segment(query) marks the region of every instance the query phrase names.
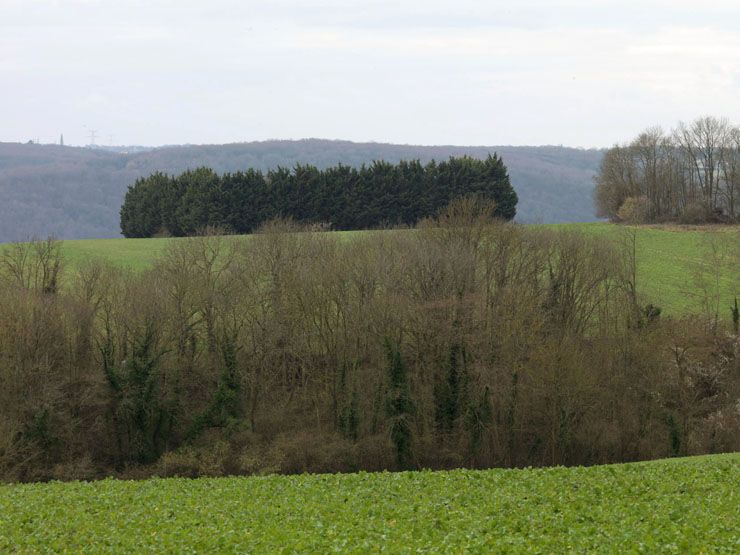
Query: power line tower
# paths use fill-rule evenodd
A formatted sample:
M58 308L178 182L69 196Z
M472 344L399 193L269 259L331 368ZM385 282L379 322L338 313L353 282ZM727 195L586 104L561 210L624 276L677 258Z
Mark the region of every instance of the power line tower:
M89 131L90 140L90 144L91 146L95 146L95 142L97 135L97 130L91 129Z

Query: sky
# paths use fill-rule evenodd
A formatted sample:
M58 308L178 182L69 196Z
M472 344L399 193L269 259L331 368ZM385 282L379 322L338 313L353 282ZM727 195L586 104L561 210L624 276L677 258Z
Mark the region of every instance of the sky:
M89 144L91 130L97 131L96 143L121 145L210 144L272 139L322 138L414 144L607 146L630 139L649 125L668 127L704 115L723 116L740 123L740 0L625 0L406 0L276 0L257 2L241 0L0 0L0 141L57 141L63 132L66 144Z

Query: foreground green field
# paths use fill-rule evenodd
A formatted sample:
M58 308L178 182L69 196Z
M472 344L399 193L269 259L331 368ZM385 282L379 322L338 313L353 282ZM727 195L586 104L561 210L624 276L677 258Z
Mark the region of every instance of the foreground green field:
M702 293L697 286L696 270L703 269L711 273L712 264L708 259L711 233L702 229L696 230L677 229L673 230L650 227L635 228L638 269L638 286L647 301L661 306L665 312L674 314L702 309ZM99 239L99 240L64 241L64 254L70 268L74 269L86 259L97 257L111 262L119 266L140 269L148 267L171 243L183 239ZM729 267L721 269L719 276L720 306L721 315L728 318L729 308L735 295L740 295L740 269L734 271ZM621 240L625 233L625 227L602 223L566 224L550 226L555 229L573 229L589 234ZM737 235L740 231L723 229L714 234L720 237ZM364 232L344 232L347 237Z
M204 479L157 479L139 482L110 480L88 483L59 483L0 486L0 552L64 551L69 552L336 552L522 552L561 553L565 552L740 553L740 453L599 467L508 470L286 476Z

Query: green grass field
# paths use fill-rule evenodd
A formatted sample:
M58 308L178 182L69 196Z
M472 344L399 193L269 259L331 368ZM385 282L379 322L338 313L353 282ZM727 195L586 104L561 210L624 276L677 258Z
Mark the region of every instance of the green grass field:
M664 312L673 314L701 310L701 294L697 289L695 277L696 269L705 263L704 256L709 251L708 238L710 234L702 230L671 230L640 226L637 230L638 285L647 302L651 302L663 308ZM181 239L101 239L70 241L64 242L64 254L69 266L74 268L87 258L98 257L120 266L140 269L149 266L167 247L169 243ZM727 314L735 295L740 295L740 273L725 267L722 271L719 286L721 297L721 310ZM605 223L567 224L550 226L555 229L574 229L588 234L617 238L625 232L625 228ZM737 234L738 229L718 231L719 236ZM358 232L346 232L349 237Z
M740 453L609 466L510 470L424 472L199 479L107 480L89 483L55 483L0 486L0 552L302 552L363 552L520 553L610 552L615 553L740 553Z
M740 243L740 228L704 228L700 229L641 227L630 228L604 223L564 224L552 227L578 230L589 234L621 240L630 229L636 231L636 249L638 289L645 298L645 302L651 302L661 307L666 313L675 314L702 310L702 294L697 285L697 270L705 270L705 279L711 279L711 263L708 258L711 248L712 235L719 237L718 245L725 239L725 254L730 255L729 249L733 248L727 240L732 239L736 248ZM715 288L719 290L721 315L729 318L731 305L735 296L740 296L740 266L737 258L732 266L726 258L726 266L720 269L719 282Z

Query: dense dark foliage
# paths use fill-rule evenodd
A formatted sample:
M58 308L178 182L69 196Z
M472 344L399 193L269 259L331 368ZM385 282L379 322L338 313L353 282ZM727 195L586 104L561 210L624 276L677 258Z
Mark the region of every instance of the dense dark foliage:
M639 296L630 245L575 233L513 225L490 219L491 210L464 198L438 218L411 231L361 233L349 239L334 233L303 233L290 222L274 222L250 236L203 236L175 240L152 269L139 273L92 262L65 276L54 241L9 246L0 252L0 478L10 480L118 476L182 475L607 463L740 449L740 341L729 309L717 321L698 315L673 321Z
M546 223L591 221L595 219L591 194L593 183L603 152L552 146L534 147L491 146L471 147L397 145L311 139L296 141L271 141L222 145L191 145L142 150L121 148L116 151L47 145L0 143L0 242L4 242L52 235L64 239L116 237L120 235L119 211L128 186L136 180L158 171L177 175L187 170L205 166L219 173L232 173L245 168L254 168L264 172L279 166L292 168L297 164L307 164L322 169L341 164L357 168L374 160L384 160L394 164L404 159L419 159L423 165L432 160L467 155L481 159L495 151L503 158L518 195L517 221Z
M511 221L516 213L517 198L502 160L496 154L481 160L465 157L423 165L418 161L402 161L396 165L380 161L356 169L342 165L320 170L314 166L298 165L291 171L281 167L264 173L254 169L221 175L208 168L201 168L172 177L159 173L138 180L129 188L121 209L121 229L124 236L141 238L159 235L190 236L207 227L217 227L238 233L249 233L264 222L279 217L288 217L301 223L321 223L338 230L370 229L386 225L415 225L420 219L434 215L453 199L469 195L480 196L495 201L495 217Z

